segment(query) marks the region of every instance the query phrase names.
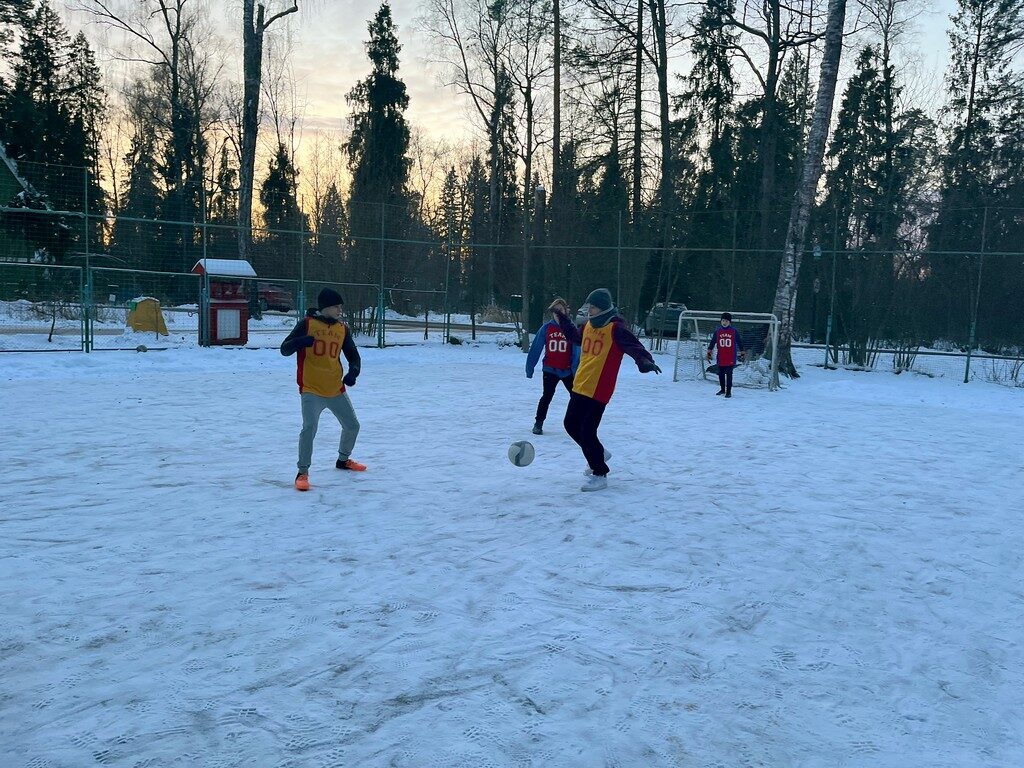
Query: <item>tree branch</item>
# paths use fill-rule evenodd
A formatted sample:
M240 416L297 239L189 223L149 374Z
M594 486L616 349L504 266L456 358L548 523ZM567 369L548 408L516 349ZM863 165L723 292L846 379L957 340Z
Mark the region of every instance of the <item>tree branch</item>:
M267 29L276 21L288 15L296 13L299 9L297 0L293 0L292 6L273 15L268 19L262 23L260 30L261 32Z

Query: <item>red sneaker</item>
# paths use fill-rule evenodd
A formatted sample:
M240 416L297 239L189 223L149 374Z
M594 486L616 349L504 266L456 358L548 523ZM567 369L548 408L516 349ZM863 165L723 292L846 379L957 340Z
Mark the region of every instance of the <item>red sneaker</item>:
M336 468L338 469L362 472L367 470L366 465L360 463L350 458L344 461L338 460L336 463Z
M308 491L310 487L309 483L308 474L302 473L298 473L295 479L294 485L297 491Z

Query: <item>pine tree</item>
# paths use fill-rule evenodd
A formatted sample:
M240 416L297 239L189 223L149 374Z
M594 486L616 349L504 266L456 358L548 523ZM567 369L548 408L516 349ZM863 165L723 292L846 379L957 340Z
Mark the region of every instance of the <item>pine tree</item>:
M834 99L843 44L843 30L846 16L847 0L829 0L823 50L817 86L800 175L789 219L772 312L780 320L777 351L779 371L794 378L798 375L792 360L791 349L797 303L801 263L815 198L821 176ZM807 83L806 74L800 79ZM796 88L797 94L806 89ZM798 97L791 102L798 104Z
M518 242L520 235L520 202L516 179L516 128L514 118L515 95L512 80L503 65L498 72L495 96L490 119L495 128L493 140L488 149L488 166L491 171L489 182L489 242L500 245ZM497 250L491 247L488 256L488 292L492 300L499 296L512 293L512 288L521 286L521 271L514 266L511 259L501 259L496 263Z
M30 0L0 0L0 59L8 60L10 45L14 38L17 26L23 23L30 7ZM0 99L5 94L7 85L4 79L4 73L0 70Z
M142 129L133 137L130 148L124 159L128 172L121 198L123 206L120 217L114 222L110 252L133 269L162 270L169 266L165 261L162 228L158 221L162 215L162 191L160 185L153 134Z
M775 188L772 205L777 209L773 217L779 226L772 228L775 234L770 242L782 244L785 238L786 222L795 193L799 184L804 157L813 96L807 60L801 51L795 50L784 67L780 81L778 94L779 126L776 155Z
M20 31L21 45L13 67L13 83L3 105L3 139L10 156L22 162L22 172L57 205L69 203L71 181L58 173L56 168L48 169L30 164L48 163L56 166L69 164L65 149L69 117L64 100L65 83L61 73L67 63L70 40L62 21L46 0L42 0L33 12L24 17ZM80 204L82 187L80 181L74 188Z
M441 284L446 284L449 290L454 293L461 280L461 267L459 253L463 223L462 187L457 173L454 167L450 167L446 173L434 219L433 236L441 244L435 250L437 258L437 273Z
M475 315L480 308L489 302L490 295L486 283L486 261L488 257L487 250L475 244L484 242L488 231L488 205L489 185L485 163L479 155L474 155L465 176L462 187L462 196L465 201L466 221L464 226L465 240L472 244L460 252L461 270L463 276L463 299L471 314Z
M683 288L677 297L686 302L712 306L728 306L731 283L727 271L732 269L732 261L723 254L731 243L734 231L736 153L735 100L736 85L729 55L736 45L738 37L730 22L735 9L734 0L707 0L692 26L694 35L690 50L694 60L690 73L684 79L684 89L674 104L681 117L677 122L678 142L677 168L691 170L678 174L679 196L685 195L690 212L680 223L682 241L716 249L709 252L689 251L680 280Z
M239 200L239 174L235 158L226 141L221 145L213 181L213 188L208 196L206 218L209 223L217 226L208 227L206 232L207 244L207 255L212 258L237 258L239 253L237 223Z
M268 173L260 189L260 201L263 207L263 216L267 249L267 264L254 266L258 269L273 274L289 274L297 271L296 263L300 254L300 231L308 231L308 222L299 205L297 197L297 184L298 172L287 149L283 144L279 145L269 164Z
M1024 77L1011 66L1024 26L1024 0L958 0L958 11L953 17L949 34L951 57L946 86L951 97L943 113L947 142L942 160L942 180L940 210L928 234L932 252L977 252L988 237L989 209L1004 204L999 168L1002 149L1019 143L1012 111L1024 101ZM967 339L977 287L977 262L936 254L931 256L929 284L933 292L928 307L939 309L934 324L944 329L945 338L962 342Z
M346 99L352 109L352 134L345 146L353 176L351 199L358 202L404 205L407 198L406 187L411 163L407 155L410 141L410 131L404 117L409 101L404 82L398 77L400 46L388 3L384 2L368 26L370 38L367 44L367 54L372 65L371 73L350 91Z
M839 257L836 289L839 312L837 336L849 342L850 361L866 366L870 339L882 337L901 341L909 332L906 322L895 317L901 255L910 244L906 234L916 226L916 190L927 168L920 151L929 132L930 122L917 111L898 112L896 106L901 91L875 48L869 45L859 53L855 71L844 94L828 156L833 164L826 178L827 196L821 208L819 228L825 241L836 243L845 253Z
M209 220L216 223L226 225L236 222L238 209L238 170L233 161L226 141L221 147L215 179L215 186L207 215Z
M327 280L341 280L343 265L348 250L349 228L347 213L340 192L333 181L326 191L319 219L316 224L317 236L317 247L316 251L319 261L319 271L313 273Z
M699 126L698 146L693 148L699 155L699 174L694 203L697 209L723 209L731 206L730 196L735 159L733 155L733 133L731 121L736 85L732 72L729 53L736 44L737 35L728 22L735 10L734 0L707 0L698 19L693 24L694 38L691 48L694 64L684 82L684 90L676 103L677 110L681 111L694 133Z
M460 183L455 168L451 167L446 173L441 192L435 228L439 240L443 243L457 243L462 226L461 215L461 207L459 202L460 190Z
M998 125L1000 141L996 155L994 181L994 197L997 208L991 211L985 249L990 251L1019 252L1024 241L1024 172L1024 94L1018 94L1007 107ZM1024 335L1024 315L1019 312L1006 312L1007 307L1016 306L1020 296L1024 296L1024 257L1002 256L988 259L985 264L978 314L978 326L987 338L998 344L989 350L1001 352L1019 345Z
M100 138L106 111L106 97L102 87L100 71L94 54L83 33L79 32L70 45L66 74L66 83L64 97L69 121L66 140L65 155L69 165L83 167L88 175L87 182L88 208L91 215L105 212L105 197L101 183L100 156ZM101 224L98 220L94 229L92 237L99 238Z

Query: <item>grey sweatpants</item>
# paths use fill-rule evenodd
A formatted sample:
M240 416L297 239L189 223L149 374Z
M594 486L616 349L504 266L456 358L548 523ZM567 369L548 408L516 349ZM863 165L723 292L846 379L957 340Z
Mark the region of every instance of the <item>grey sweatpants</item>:
M300 473L307 473L311 463L314 439L317 432L320 415L324 409L328 409L336 416L342 427L339 449L339 459L344 461L349 458L356 441L360 426L348 394L344 393L328 398L310 393L301 393L302 428L299 439L298 462L297 466Z

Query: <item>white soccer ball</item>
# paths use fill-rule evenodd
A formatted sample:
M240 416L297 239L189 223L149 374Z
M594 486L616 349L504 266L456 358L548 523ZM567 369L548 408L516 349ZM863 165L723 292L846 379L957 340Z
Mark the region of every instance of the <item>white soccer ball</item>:
M508 457L510 462L519 467L523 467L529 465L534 460L535 454L535 450L531 443L526 441L518 441L511 444L508 450Z
M137 346L136 351L139 352L147 352L148 350L146 346L141 344Z

